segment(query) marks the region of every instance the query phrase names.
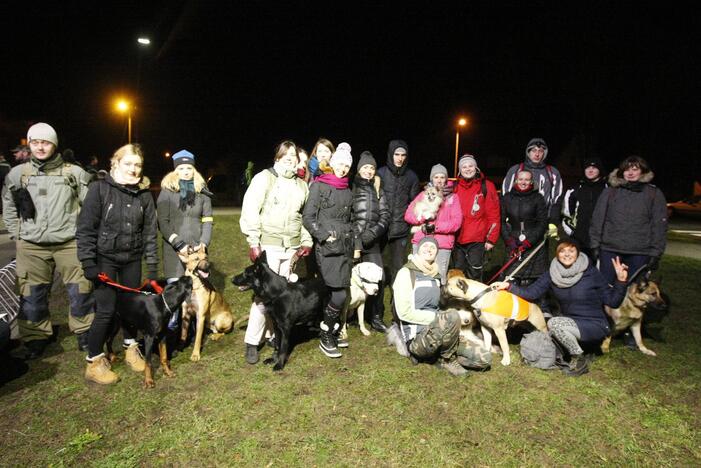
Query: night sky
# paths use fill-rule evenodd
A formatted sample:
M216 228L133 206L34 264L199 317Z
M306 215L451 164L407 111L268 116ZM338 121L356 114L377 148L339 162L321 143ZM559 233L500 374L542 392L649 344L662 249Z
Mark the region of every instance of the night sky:
M237 171L251 158L261 169L271 160L275 144L287 138L310 150L318 136L351 143L355 157L368 148L383 165L389 139L404 138L410 146L410 164L424 180L432 164L440 162L453 169L456 118L465 114L471 125L461 132L460 153L472 152L489 176L501 177L509 165L522 161L526 142L535 135L547 140L550 150L549 162L575 177L584 158L599 155L610 169L628 154L640 154L651 162L658 183L672 199L686 194L701 171L700 69L697 15L666 2L657 8L644 7L638 2L552 2L421 2L411 8L390 2L297 2L257 1L65 2L43 5L12 2L5 12L3 90L0 101L0 148L6 150L17 144L31 122L48 121L58 130L61 148L71 147L80 160L97 153L104 160L126 140L126 119L113 110L113 98L120 94L135 99L134 138L144 146L147 156L147 174L156 180L172 167L162 153L187 148L197 156L198 168L206 174ZM141 33L153 39L149 49L139 48L136 39Z

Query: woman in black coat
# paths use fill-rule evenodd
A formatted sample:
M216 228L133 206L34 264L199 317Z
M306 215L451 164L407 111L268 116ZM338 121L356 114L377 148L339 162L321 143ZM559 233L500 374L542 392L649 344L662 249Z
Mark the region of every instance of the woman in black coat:
M337 336L340 331L340 315L347 297L346 288L350 287L350 279L354 244L351 220L352 193L348 186L348 173L352 164L351 147L346 143L341 143L331 158L329 166L319 165L324 173L315 179L310 188L309 196L303 212L303 225L312 236L317 244L315 251L316 258L322 278L331 291L331 298L324 311L324 319L320 326L320 349L326 356L334 358L342 357L338 347Z
M358 173L354 180L353 186L352 223L355 242L354 253L354 258L363 262L371 262L383 269L383 261L380 246L380 238L386 232L390 218L390 213L385 195L381 185L381 179L376 174L376 162L372 154L368 151L364 151L360 157L358 165ZM377 301L383 295L379 294L367 298L365 306L366 315L371 318L371 327L379 332L386 332L386 327L381 318L382 309L378 307ZM383 283L379 283L379 290L383 291Z

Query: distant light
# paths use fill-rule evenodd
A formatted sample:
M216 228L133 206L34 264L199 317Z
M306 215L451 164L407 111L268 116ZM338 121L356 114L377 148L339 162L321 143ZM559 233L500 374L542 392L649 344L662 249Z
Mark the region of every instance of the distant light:
M139 37L137 40L138 43L142 45L150 45L151 42L149 38L143 37Z
M168 158L172 155L168 152L165 152L164 156L166 157L164 158Z
M120 100L116 102L116 107L118 111L124 112L128 111L130 106L128 102L124 100Z
M460 118L458 122L459 126L465 126L467 124L467 120L464 118Z

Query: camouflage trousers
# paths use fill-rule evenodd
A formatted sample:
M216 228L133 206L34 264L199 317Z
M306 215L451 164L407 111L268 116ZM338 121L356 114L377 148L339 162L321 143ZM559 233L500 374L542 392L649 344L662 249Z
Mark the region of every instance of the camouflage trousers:
M483 342L479 343L465 340L466 341L461 340L458 346L457 354L460 358L460 364L469 369L480 370L486 369L490 367L492 363L492 355L490 350L485 347Z
M423 360L430 360L439 357L446 359L452 359L456 354L459 345L460 319L459 314L455 311L438 313L433 321L427 326L417 333L416 337L409 343L409 351L417 358Z

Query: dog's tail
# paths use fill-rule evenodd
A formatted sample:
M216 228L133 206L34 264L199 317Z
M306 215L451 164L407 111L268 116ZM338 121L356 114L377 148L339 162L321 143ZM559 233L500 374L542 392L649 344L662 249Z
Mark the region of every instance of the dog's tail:
M397 353L404 357L410 358L410 354L406 345L402 337L401 333L397 324L393 323L388 329L386 334L386 338L388 346L395 346Z

